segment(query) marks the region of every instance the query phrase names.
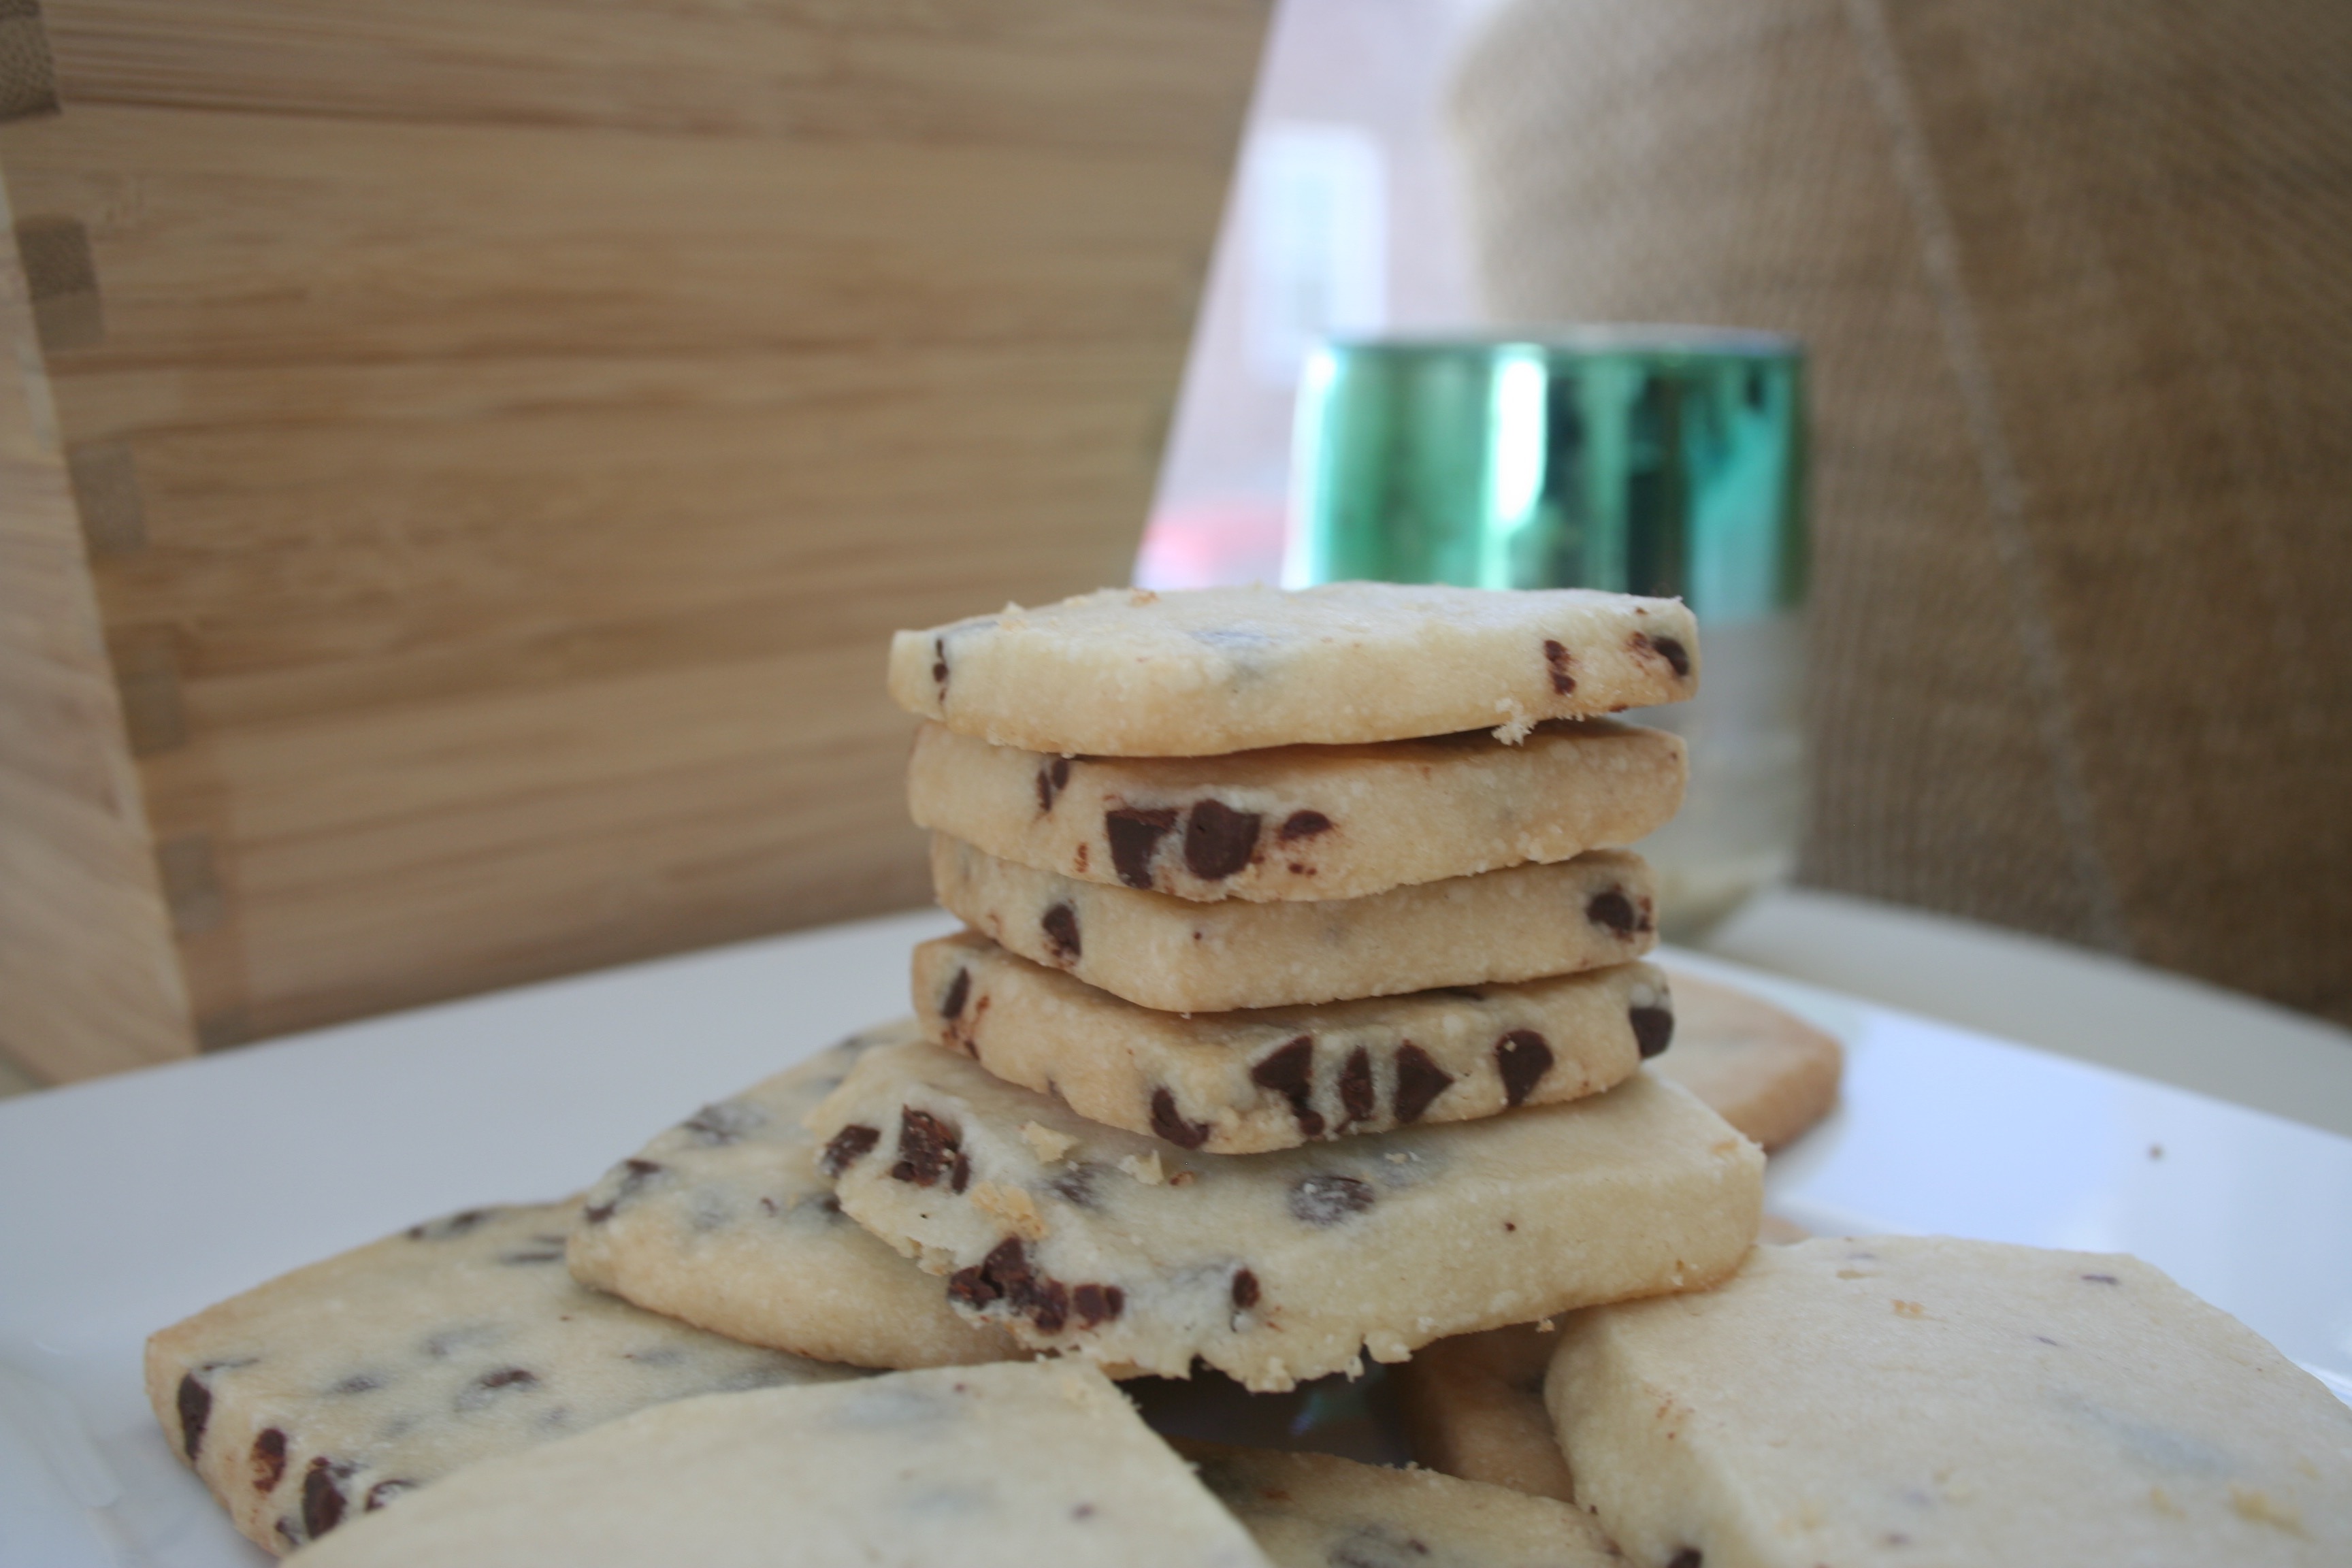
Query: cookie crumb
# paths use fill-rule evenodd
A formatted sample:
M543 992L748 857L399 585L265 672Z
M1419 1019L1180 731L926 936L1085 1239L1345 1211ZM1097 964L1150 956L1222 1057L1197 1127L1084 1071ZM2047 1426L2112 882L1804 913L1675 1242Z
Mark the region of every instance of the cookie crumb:
M1159 1154L1154 1152L1142 1156L1128 1155L1118 1161L1118 1167L1144 1185L1156 1186L1162 1184L1165 1178Z
M1054 1131L1032 1120L1021 1127L1020 1135L1034 1152L1040 1163L1048 1165L1059 1163L1078 1142L1076 1138Z

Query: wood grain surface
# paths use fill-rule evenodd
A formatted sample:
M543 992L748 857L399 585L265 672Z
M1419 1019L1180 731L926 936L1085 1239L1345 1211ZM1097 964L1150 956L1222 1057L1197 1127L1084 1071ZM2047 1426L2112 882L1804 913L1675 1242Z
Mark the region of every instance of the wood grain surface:
M26 265L55 279L38 362L56 411L51 504L85 536L78 572L115 679L103 714L0 718L133 758L152 969L180 989L171 1039L120 1045L8 1008L0 1047L58 1078L579 969L921 902L927 882L898 784L908 727L881 693L889 630L1125 580L1142 521L1265 23L1258 0L950 0L866 4L670 0L54 0L43 9L60 110L0 125L0 158ZM99 879L102 857L65 851L59 876Z

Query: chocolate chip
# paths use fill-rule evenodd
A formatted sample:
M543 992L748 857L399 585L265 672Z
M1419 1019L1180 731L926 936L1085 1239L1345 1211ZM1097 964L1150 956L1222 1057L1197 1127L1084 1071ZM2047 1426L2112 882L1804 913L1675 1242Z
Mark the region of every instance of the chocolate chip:
M1055 958L1065 963L1075 963L1080 956L1081 947L1077 920L1074 909L1068 903L1057 903L1046 910L1041 920L1041 926Z
M2102 1273L2087 1273L2080 1276L2082 1281L2113 1286L2120 1284L2116 1276Z
M1668 1008L1657 1006L1633 1006L1629 1009L1629 1019L1637 1042L1640 1056L1645 1059L1657 1056L1669 1047L1674 1034L1674 1015Z
M1337 1089L1345 1116L1339 1130L1343 1131L1352 1125L1370 1119L1377 1108L1377 1095L1369 1049L1359 1047L1346 1060L1337 1080Z
M565 1252L561 1245L551 1247L543 1246L536 1248L513 1250L499 1255L497 1260L502 1266L533 1266L564 1261Z
M1668 1568L1703 1568L1704 1563L1703 1553L1696 1548L1686 1547L1680 1550L1669 1562Z
M352 1466L336 1464L324 1455L313 1458L304 1477L301 1515L309 1537L314 1540L339 1525L347 1503L339 1483L351 1473Z
M950 669L945 653L943 637L934 637L934 661L931 671L932 677L938 688L940 699L944 700L950 680Z
M1031 1320L1039 1331L1049 1335L1060 1332L1067 1321L1069 1308L1068 1289L1063 1283L1049 1277L1039 1281L1028 1310Z
M1080 1162L1063 1168L1045 1183L1045 1190L1080 1208L1091 1209L1097 1206L1094 1183L1102 1167L1089 1163Z
M1395 1121L1405 1126L1418 1121L1430 1106L1454 1080L1454 1076L1440 1068L1425 1050L1409 1040L1402 1044L1395 1057L1396 1082L1394 1093Z
M1593 896L1587 907L1587 916L1593 923L1603 926L1616 932L1621 938L1633 936L1640 926L1639 917L1633 902L1621 889L1612 889Z
M1688 652L1679 640L1670 637L1651 637L1645 634L1634 633L1630 640L1636 652L1654 652L1664 658L1677 677L1687 677L1691 666Z
M960 968L940 1004L940 1014L943 1018L951 1020L961 1017L969 997L970 988L970 973L968 969Z
M623 1162L617 1184L613 1187L611 1196L605 1203L586 1206L583 1212L583 1220L591 1224L601 1224L609 1220L621 1204L643 1187L649 1179L665 1169L660 1163L634 1157Z
M1178 813L1172 808L1115 807L1105 811L1105 832L1116 874L1121 882L1132 888L1148 889L1153 886L1151 864L1160 842L1175 826Z
M729 1100L707 1105L680 1126L703 1146L723 1146L739 1141L743 1134L764 1124L768 1116L760 1109L739 1100Z
M521 1368L506 1368L483 1374L476 1380L478 1386L486 1390L494 1390L509 1387L533 1385L539 1381L534 1373Z
M928 1112L908 1106L903 1110L898 1144L899 1160L889 1173L894 1179L926 1187L935 1185L944 1173L951 1178L951 1190L961 1193L969 1175L969 1165L960 1148L960 1131Z
M881 1131L877 1128L860 1123L843 1126L828 1142L820 1159L820 1169L827 1177L836 1177L874 1148L879 1141Z
M495 1207L463 1211L410 1227L405 1234L411 1240L444 1240L465 1235L502 1212Z
M1260 1282L1253 1271L1247 1268L1240 1268L1234 1273L1231 1285L1231 1300L1237 1310L1246 1310L1255 1307L1261 1298Z
M335 1394L351 1395L377 1391L383 1386L383 1380L375 1375L365 1373L355 1373L331 1386L329 1392Z
M250 1464L253 1485L257 1492L266 1494L274 1489L282 1478L286 1465L288 1439L284 1430L273 1426L265 1429L256 1436L250 1452Z
M184 1375L177 1391L176 1403L181 1424L184 1457L192 1464L196 1461L213 1403L210 1390L191 1373Z
M1205 1142L1211 1131L1209 1124L1191 1122L1182 1119L1171 1090L1163 1086L1155 1089L1151 1100L1150 1122L1153 1132L1168 1142L1186 1150L1198 1149Z
M1569 694L1574 691L1577 683L1571 671L1572 659L1568 650L1560 642L1547 639L1542 646L1549 673L1550 684L1557 694Z
M1067 757L1059 757L1040 765L1036 777L1036 792L1041 814L1051 812L1061 791L1066 786L1070 773L1071 762Z
M1358 1178L1335 1174L1317 1174L1303 1178L1291 1191L1287 1205L1294 1217L1307 1224L1321 1226L1333 1226L1371 1207L1377 1195L1370 1184Z
M375 1483L366 1492L363 1511L373 1511L382 1508L393 1499L417 1487L418 1483L405 1479L392 1478Z
M1071 1293L1073 1308L1081 1328L1091 1328L1105 1321L1115 1320L1124 1312L1124 1290L1118 1287L1088 1283L1076 1286Z
M1303 1137L1318 1138L1324 1132L1325 1120L1311 1105L1313 1044L1311 1036L1299 1036L1273 1051L1253 1067L1250 1077L1256 1085L1281 1093L1289 1102Z
M950 1298L978 1311L999 1301L1029 1317L1042 1332L1057 1333L1066 1323L1070 1304L1069 1289L1058 1280L1038 1277L1031 1267L1024 1246L1018 1237L1007 1237L990 1252L982 1264L958 1271L949 1279ZM1123 1310L1123 1292L1117 1298ZM1108 1296L1102 1301L1108 1312Z
M1213 881L1228 878L1245 868L1252 861L1262 820L1260 814L1237 812L1214 799L1203 799L1193 805L1188 816L1183 842L1183 856L1187 868L1198 879Z
M1506 1091L1507 1106L1521 1105L1554 1063L1554 1055L1544 1037L1536 1031L1523 1029L1507 1032L1499 1039L1494 1051Z
M1322 813L1312 810L1299 810L1287 817L1278 830L1278 839L1286 843L1319 835L1333 826L1330 819Z

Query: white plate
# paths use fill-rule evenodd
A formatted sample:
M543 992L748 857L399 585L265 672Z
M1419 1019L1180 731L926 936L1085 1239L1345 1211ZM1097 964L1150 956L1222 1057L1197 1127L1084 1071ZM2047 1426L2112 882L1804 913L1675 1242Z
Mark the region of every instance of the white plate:
M0 1566L41 1568L122 1563L213 1568L269 1561L239 1539L154 1427L140 1388L139 1349L146 1333L272 1275L436 1214L484 1201L541 1199L580 1188L664 1125L900 1006L909 944L953 923L930 913L844 927L454 1004L0 1105ZM2344 1394L2352 1392L2352 1142L2267 1115L1717 963L1669 954L1670 962L1751 986L1837 1033L1850 1049L1843 1108L1773 1163L1770 1206L1803 1226L1830 1233L1935 1232L2138 1255L2246 1321Z

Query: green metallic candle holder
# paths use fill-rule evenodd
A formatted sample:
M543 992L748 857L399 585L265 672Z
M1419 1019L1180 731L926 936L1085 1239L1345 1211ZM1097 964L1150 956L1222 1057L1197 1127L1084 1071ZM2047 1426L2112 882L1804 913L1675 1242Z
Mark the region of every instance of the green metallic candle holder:
M1802 621L1808 574L1803 350L1793 339L1763 332L1680 327L1592 327L1492 339L1343 340L1316 352L1302 380L1294 452L1295 497L1284 564L1286 586L1359 578L1497 587L1585 586L1685 599L1700 617L1706 665L1699 699L1630 717L1684 733L1692 744L1692 784L1677 821L1639 847L1660 870L1668 934L1691 939L1791 868L1803 805Z

